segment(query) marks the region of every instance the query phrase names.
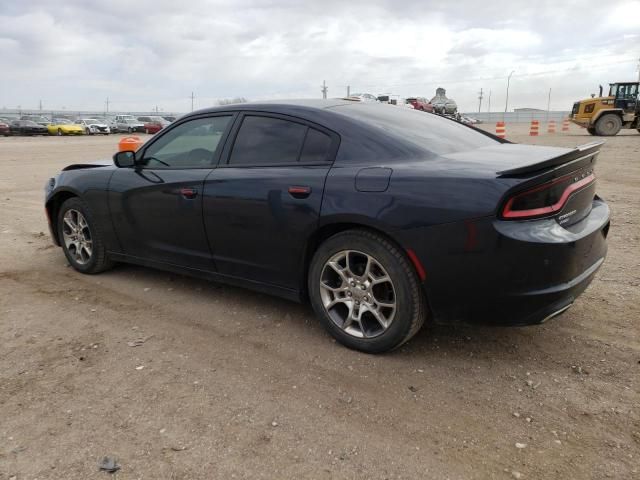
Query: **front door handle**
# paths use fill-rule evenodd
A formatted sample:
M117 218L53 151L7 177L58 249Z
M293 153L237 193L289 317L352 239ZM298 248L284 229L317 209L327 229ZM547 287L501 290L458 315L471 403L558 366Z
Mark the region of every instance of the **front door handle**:
M193 199L197 196L198 192L197 189L193 188L181 188L180 191L181 195L186 199Z
M311 187L307 186L291 186L288 188L288 192L292 197L297 198L306 198L310 195L311 191Z

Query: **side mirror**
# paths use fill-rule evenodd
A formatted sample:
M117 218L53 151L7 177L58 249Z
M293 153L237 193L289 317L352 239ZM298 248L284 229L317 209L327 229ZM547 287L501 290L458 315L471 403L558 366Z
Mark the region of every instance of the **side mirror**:
M116 166L120 168L129 168L135 166L136 162L136 156L134 151L120 151L113 156L113 160Z

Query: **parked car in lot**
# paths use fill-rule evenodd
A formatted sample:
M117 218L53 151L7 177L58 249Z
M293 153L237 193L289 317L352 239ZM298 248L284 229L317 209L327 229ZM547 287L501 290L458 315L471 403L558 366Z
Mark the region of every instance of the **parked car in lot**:
M93 135L97 134L108 135L111 133L108 125L103 121L93 118L83 118L76 120L76 124L81 126L84 130L87 135Z
M425 97L409 97L404 101L408 104L412 105L414 109L421 111L428 112L433 112L434 108Z
M9 126L9 124L2 120L0 120L0 135L7 136L8 136L11 134Z
M162 118L166 120L170 123L176 121L177 117L172 115L168 115L170 116L163 116Z
M76 124L70 120L61 118L54 118L51 123L46 127L49 134L52 135L56 135L60 136L65 135L81 135L85 134L85 129L83 126Z
M145 133L150 134L155 134L163 129L163 125L159 123L155 122L148 122L144 123L144 129Z
M172 123L159 116L141 116L136 119L144 124L144 129L145 133L150 134L154 134Z
M145 132L144 124L131 115L119 115L115 117L117 127L119 132L133 133L134 132Z
M425 322L453 324L462 322L519 325L538 324L567 310L587 287L606 258L610 208L597 194L594 168L601 144L596 142L572 149L515 144L440 116L368 102L307 100L303 101L223 106L187 114L134 151L118 152L112 161L71 165L47 182L45 205L54 242L61 247L69 263L80 273L99 273L117 261L135 263L239 285L299 301L309 300L323 326L343 345L368 352L383 352L404 344Z
M25 135L29 136L38 135L48 135L48 131L46 127L30 120L14 120L10 125L10 133L13 135Z
M110 133L119 133L116 120L115 117L102 117L97 119L108 126L110 130Z

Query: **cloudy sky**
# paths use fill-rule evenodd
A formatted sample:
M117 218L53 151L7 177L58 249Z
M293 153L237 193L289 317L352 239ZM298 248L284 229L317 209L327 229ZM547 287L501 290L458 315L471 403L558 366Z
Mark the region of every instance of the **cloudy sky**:
M78 0L0 0L0 108L37 108L41 99L45 109L103 109L107 97L112 110L137 110L190 111L191 92L195 92L195 108L213 105L220 99L242 96L249 99L321 97L320 84L326 79L330 97L345 95L348 84L353 92L388 93L431 97L439 85L466 111L477 111L480 88L485 92L482 109L487 110L490 90L492 111L504 110L507 75L514 69L509 96L509 109L521 107L546 108L548 92L551 88L551 109L567 110L574 101L597 91L597 84L637 79L640 54L640 1L489 1L465 0L430 2L425 0L227 0Z

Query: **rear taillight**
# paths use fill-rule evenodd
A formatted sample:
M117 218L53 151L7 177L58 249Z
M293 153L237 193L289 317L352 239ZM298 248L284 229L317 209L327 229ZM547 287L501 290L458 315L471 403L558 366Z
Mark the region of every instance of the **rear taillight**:
M546 183L513 195L506 202L502 211L502 217L505 219L526 219L547 216L556 213L562 209L571 195L577 191L582 189L595 182L595 173L591 170L571 174Z

